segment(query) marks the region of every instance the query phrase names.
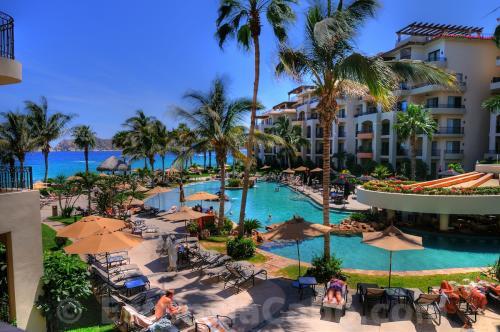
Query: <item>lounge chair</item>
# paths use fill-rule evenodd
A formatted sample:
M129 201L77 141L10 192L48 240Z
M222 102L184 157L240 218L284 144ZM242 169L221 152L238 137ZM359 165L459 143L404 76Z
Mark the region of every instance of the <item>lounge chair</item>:
M226 332L233 331L232 326L233 326L233 322L231 318L227 316L219 315L209 316L201 318L195 320L195 332L201 331L216 332ZM227 320L227 322L223 321L221 318Z
M328 282L325 287L325 293L324 297L322 301L320 312L323 313L328 309L335 310L340 310L343 317L345 314L346 308L348 295L348 291L347 284L344 284L344 285L342 289L342 300L344 300L340 303L330 303L326 302L327 294L327 292L330 287L330 282Z
M240 290L240 286L249 281L252 281L252 286L256 285L255 284L255 277L260 276L264 276L267 281L267 271L263 269L256 271L254 266L249 264L244 266L240 265L227 264L226 267L229 273L227 277L225 278L224 289L228 287L236 287L238 293Z
M204 274L204 270L207 270L223 266L226 263L232 260L233 259L229 256L225 255L221 255L216 258L209 261L207 261L207 264L201 265L196 269L202 274Z
M155 318L141 313L136 310L132 307L128 305L123 305L120 312L120 317L119 322L127 331L131 331L136 330L142 332L150 331L150 327L152 327L156 324L160 324L169 325L169 332L179 331L172 323L167 317L163 317L156 321Z
M439 308L439 303L441 296L440 294L427 294L423 293L425 294L420 294L418 298L413 302L414 309L416 313L421 315L422 318L427 319L432 319L437 325L441 325L441 312Z
M363 306L363 310L362 314L365 315L367 310L368 306L385 302L385 290L381 288L366 288L365 292L361 293L361 301Z

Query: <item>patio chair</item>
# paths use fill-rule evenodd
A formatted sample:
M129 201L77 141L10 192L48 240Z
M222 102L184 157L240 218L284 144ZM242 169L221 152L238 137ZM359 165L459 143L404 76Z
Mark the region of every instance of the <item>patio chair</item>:
M327 291L330 287L330 282L328 282L325 286L325 294L321 304L320 313L325 313L326 309L335 310L340 310L343 316L345 315L346 307L347 306L348 290L347 286L345 283L342 289L342 295L343 303L331 303L325 302L327 295Z
M233 259L229 256L225 255L221 255L214 259L207 261L207 264L200 265L197 269L201 273L199 274L204 274L204 271L207 270L212 269L223 266L226 263L232 260Z
M216 315L214 316L209 316L201 318L195 320L195 332L202 331L215 332L226 332L235 331L232 329L233 321L230 317L221 315ZM226 322L221 319L223 319L228 320Z
M151 331L150 327L154 329L153 326L156 324L162 324L168 326L169 330L167 331L180 331L173 324L168 317L165 316L156 321L155 321L154 317L148 317L148 315L139 312L132 307L128 305L123 305L120 312L119 324L124 327L128 331L138 331L142 332ZM157 330L162 330L159 326ZM166 330L166 326L162 327Z
M441 312L439 308L439 303L441 296L440 294L427 294L423 293L425 294L420 294L418 298L413 302L413 306L416 313L421 315L425 319L432 319L437 325L441 325Z
M385 290L381 288L366 288L365 292L361 293L361 300L363 308L363 310L362 315L366 315L367 306L386 302L385 301Z
M255 277L263 275L267 281L267 270L263 269L256 271L252 265L244 265L246 266L228 264L226 266L230 274L228 276L225 280L224 288L231 287L236 287L238 293L240 291L240 287L248 281L252 281L252 286L256 285L255 284Z

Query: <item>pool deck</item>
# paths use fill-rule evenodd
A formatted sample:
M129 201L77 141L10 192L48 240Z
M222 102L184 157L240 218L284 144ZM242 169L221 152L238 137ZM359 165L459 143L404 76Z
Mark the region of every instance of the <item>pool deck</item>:
M329 208L336 211L345 212L359 212L366 211L372 207L361 203L357 201L355 195L350 195L348 198L347 203L341 206L341 205L330 204ZM321 192L314 192L310 187L306 186L299 186L287 185L293 190L299 192L305 195L313 200L316 204L322 205L323 198Z

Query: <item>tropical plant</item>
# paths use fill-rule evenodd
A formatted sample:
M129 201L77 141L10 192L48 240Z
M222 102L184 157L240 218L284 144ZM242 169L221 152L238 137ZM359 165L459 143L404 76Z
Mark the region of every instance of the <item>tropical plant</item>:
M279 145L280 149L279 153L283 156L285 160L285 164L290 168L292 167L292 161L294 161L299 151L301 146L306 146L310 143L307 139L302 136L302 130L300 126L293 126L289 118L283 116L278 118L274 124L273 129L274 134L282 138L285 144L283 145Z
M148 160L152 171L154 171L155 156L158 151L158 145L154 131L156 122L156 118L145 114L143 110L137 110L135 115L127 119L123 125L126 129L127 134L127 146L132 154L133 157L141 156L145 158L145 168L147 168L146 159Z
M226 245L227 250L227 254L233 258L233 259L238 260L250 258L255 254L255 248L256 248L255 244L251 238L235 237L236 238L231 238L227 240Z
M497 25L496 29L495 27L494 36L494 41L497 47L500 48L500 25Z
M78 182L81 187L83 192L87 194L87 201L88 205L87 210L89 214L90 214L92 210L91 206L92 198L92 192L94 188L99 181L102 181L102 178L98 175L94 173L86 172L79 172L75 174L74 179Z
M296 0L221 0L218 10L217 27L216 37L221 48L229 38L236 37L237 43L248 51L253 45L254 55L254 75L253 92L250 125L248 136L246 144L247 156L245 163L243 187L239 219L239 223L242 227L245 216L247 196L248 192L250 171L254 161L253 157L256 114L258 107L258 95L260 72L260 37L265 16L275 35L279 42L284 42L287 36L286 29L287 25L295 20L295 15L290 5L296 3Z
M157 120L153 124L152 132L155 137L155 142L156 146L155 149L159 155L161 159L162 169L162 182L166 181L165 180L165 159L167 154L170 150L169 145L171 143L172 137L171 133L167 129L165 125L161 121Z
M332 7L332 0L326 0L326 7L317 2L308 10L306 20L306 46L302 49L294 49L282 44L279 54L280 61L276 68L277 75L285 73L296 79L311 78L315 88L313 93L319 100L317 110L323 130L323 223L329 226L330 146L331 127L339 109L337 102L339 98L369 96L372 100L379 103L386 109L390 108L395 99L391 92L401 82L408 80L453 86L456 80L454 76L441 69L432 66L420 61L407 60L395 61L384 61L380 56L368 57L356 52L353 41L354 37L366 20L374 15L378 5L377 0L355 0L346 5L340 0L336 9ZM326 235L324 253L328 259L330 247L330 237Z
M237 178L230 178L227 183L227 187L233 188L237 188L241 187L241 180Z
M483 101L483 102L481 105L481 107L493 113L498 112L500 112L500 95L495 95L491 97Z
M448 165L448 169L452 170L458 173L465 173L465 171L460 163L451 163Z
M44 182L46 182L48 177L48 158L51 147L50 143L63 135L67 125L73 117L73 116L57 112L49 115L48 108L48 103L46 97L40 97L40 105L32 101L26 101L25 106L28 111L28 119L31 129L31 134L36 140L37 147L39 147L44 157L45 170L44 177Z
M255 219L245 219L244 223L244 227L246 234L247 235L251 235L254 230L259 230L257 229L262 228L262 225L259 220Z
M313 265L308 269L306 274L315 277L318 283L327 283L332 277L339 278L344 277L342 270L342 259L336 258L334 254L332 257L318 256L320 257L314 257L311 263Z
M410 148L410 162L411 160L410 169L411 167L410 178L414 181L416 178L417 148L417 135L422 134L426 136L429 140L432 140L433 134L437 131L438 127L430 112L424 109L422 105L409 104L407 108L406 112L397 112L397 122L393 125L396 131L399 139L404 141L408 140Z
M27 115L17 112L1 113L5 121L0 127L0 138L4 143L7 149L12 155L16 157L19 162L20 170L20 176L21 186L25 186L24 179L24 165L26 154L36 148L37 144L37 139L33 136Z
M89 150L95 146L96 142L96 135L89 126L85 125L81 125L73 128L72 137L73 135L75 145L79 148L83 150L84 154L85 162L85 168L87 174L89 170L88 160Z
M36 302L37 307L46 319L47 331L57 331L61 330L59 325L61 322L58 313L64 303L64 310L73 310L72 314L79 315L84 309L80 302L92 294L87 265L77 256L68 255L59 250L52 252L45 252L43 264L44 268L44 274L42 278L42 293L38 298Z
M374 170L371 174L371 176L375 177L377 179L382 180L388 178L391 174L390 170L384 165L377 165Z
M226 170L224 166L229 152L235 158L242 158L242 154L239 150L239 145L240 137L244 134L244 129L241 125L243 120L243 116L249 112L252 106L252 101L244 98L237 99L233 101L228 99L225 85L221 79L217 78L208 93L198 92L190 92L185 95L185 98L193 102L194 106L193 110L187 111L179 108L177 111L179 115L193 125L194 129L199 135L199 139L190 146L177 157L181 161L199 150L200 146L205 146L209 144L213 147L216 153L217 163L220 167L221 178L220 183L220 195L224 198ZM225 200L221 199L219 204L219 218L218 225L221 229L224 219L224 210Z
M67 178L63 175L59 175L52 180L49 190L56 195L61 212L61 216L66 217L70 217L75 207L76 203L83 191L80 183L81 179L78 177L73 177Z
M0 241L0 320L6 322L10 322L11 320L9 306L9 297L8 276L7 253L7 249L5 245Z

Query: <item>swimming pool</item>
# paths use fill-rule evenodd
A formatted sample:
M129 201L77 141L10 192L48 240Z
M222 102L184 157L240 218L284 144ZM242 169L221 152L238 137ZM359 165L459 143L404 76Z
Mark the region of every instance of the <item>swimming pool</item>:
M399 271L406 270L419 270L470 267L480 267L492 264L498 259L500 252L500 239L492 238L439 234L410 230L405 230L409 233L423 237L424 250L395 252L393 256L393 270ZM279 187L279 191L275 191L276 183L258 182L256 187L249 190L247 205L247 212L248 218L257 218L264 226L290 219L294 215L300 215L308 221L318 223L322 223L322 211L318 205L312 202L309 198L286 187ZM388 270L389 253L384 250L362 244L360 236L347 236L331 235L331 252L343 260L343 268L350 268L376 270ZM301 259L306 262L310 262L314 256L322 255L324 237L311 239L301 242ZM170 192L155 196L148 200L148 204L163 209L167 209L173 205L179 205L179 191L176 189ZM227 195L231 198L227 203L226 212L230 220L237 221L240 208L241 190L226 190ZM276 245L263 245L262 249L284 257L296 259L296 247L294 243L284 243ZM185 192L186 196L199 191L214 193L219 190L219 181L204 182L185 186ZM339 223L349 214L331 211L330 216L331 223ZM219 203L213 202L203 202L204 206L213 205L216 209ZM193 205L199 202L187 202Z
M493 264L499 257L500 251L500 239L491 237L483 237L437 234L412 230L405 230L405 232L423 237L424 250L402 251L393 253L393 262L392 269L396 271L413 270L423 270L453 268L482 267ZM361 236L347 236L331 235L331 253L342 259L344 268L349 268L373 270L389 270L389 252L384 250L361 243ZM301 246L301 260L311 262L312 258L322 254L324 238L322 237L302 241ZM272 246L264 245L263 249L278 255L296 259L296 244L291 243Z
M309 222L322 223L322 211L320 207L304 195L293 191L289 188L284 186L279 187L276 183L262 182L258 182L254 188L249 189L247 203L246 213L248 217L258 219L264 227L271 224L288 220L295 215L299 215ZM163 209L167 209L174 205L179 206L179 189L153 197L148 200L148 204ZM237 221L239 217L242 190L225 190L230 199L225 208L227 216L233 221ZM183 188L186 196L199 191L205 191L210 193L214 193L218 192L220 183L216 181L207 182L187 185ZM332 211L330 214L330 221L332 224L339 223L350 214ZM212 206L216 209L218 208L218 202L203 202L203 207ZM200 202L186 202L190 205L198 204ZM276 191L277 186L280 191Z

